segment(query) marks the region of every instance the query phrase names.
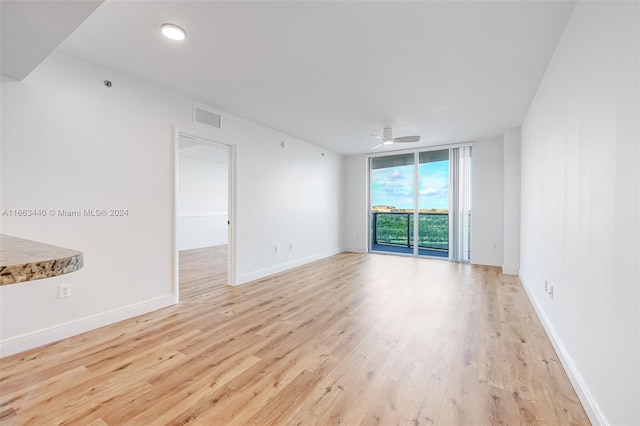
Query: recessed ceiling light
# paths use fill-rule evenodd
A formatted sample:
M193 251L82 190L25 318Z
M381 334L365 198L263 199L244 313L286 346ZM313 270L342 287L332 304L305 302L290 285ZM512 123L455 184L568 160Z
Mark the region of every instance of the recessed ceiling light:
M180 27L174 24L166 23L161 26L162 34L166 37L172 40L179 41L184 40L186 36L186 32Z

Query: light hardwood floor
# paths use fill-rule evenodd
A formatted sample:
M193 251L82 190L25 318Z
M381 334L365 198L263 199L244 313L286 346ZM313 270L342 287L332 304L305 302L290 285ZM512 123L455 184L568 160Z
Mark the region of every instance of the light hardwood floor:
M34 424L131 425L191 424L212 425L241 424L258 425L285 424L402 425L589 424L587 418L517 277L502 276L497 268L465 265L436 260L345 253L236 288L222 287L186 299L177 305L1 360L0 416L2 425Z
M218 246L179 251L179 262L180 298L181 300L208 292L227 284L228 252L228 245Z

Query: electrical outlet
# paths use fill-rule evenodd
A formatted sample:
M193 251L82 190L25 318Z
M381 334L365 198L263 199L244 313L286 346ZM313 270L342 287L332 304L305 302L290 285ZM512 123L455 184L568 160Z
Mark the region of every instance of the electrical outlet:
M549 295L552 300L554 297L554 289L553 285L549 285L548 279L544 281L545 289L545 293Z
M58 297L61 298L65 298L70 297L71 293L70 292L70 284L60 284L59 287L59 292Z

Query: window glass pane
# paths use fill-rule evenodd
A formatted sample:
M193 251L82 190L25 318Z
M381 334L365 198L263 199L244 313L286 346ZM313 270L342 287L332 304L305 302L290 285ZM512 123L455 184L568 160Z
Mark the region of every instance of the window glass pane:
M434 162L449 161L449 149L432 151L422 152L419 153L419 163L427 163Z
M389 251L405 253L412 253L411 249L414 202L414 154L403 154L384 157L371 158L371 249L378 251Z
M382 157L377 157L371 158L371 167L373 170L380 169L385 169L402 166L410 165L414 165L414 154L401 154L399 155L393 155Z
M372 211L381 211L385 212L394 211L402 211L413 212L414 204L414 154L404 154L385 157L371 158L371 201Z
M418 217L418 236L419 254L434 256L448 256L449 222L448 212L449 204L449 149L424 152L419 153L418 182L419 180L418 197L419 219Z

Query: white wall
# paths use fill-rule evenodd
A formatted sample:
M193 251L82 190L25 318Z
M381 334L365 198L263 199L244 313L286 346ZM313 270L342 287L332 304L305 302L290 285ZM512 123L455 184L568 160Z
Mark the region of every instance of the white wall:
M1 175L3 208L128 208L128 217L2 217L2 232L83 251L86 266L80 271L53 278L0 287L2 354L51 341L132 315L173 303L172 238L173 211L174 125L188 133L226 143L237 144L237 282L245 281L342 251L342 157L325 150L223 112L221 131L192 123L192 101L117 74L61 55L50 56L24 82L2 83L2 164ZM58 283L71 283L71 298L56 299ZM110 90L102 84L106 78L114 82ZM287 141L289 149L281 149L280 141ZM283 249L274 254L275 243Z
M637 2L578 2L522 126L521 278L534 303L593 422L620 425L640 425L640 298L639 206L639 57L639 6ZM545 279L555 288L553 299L544 292Z
M368 161L366 157L362 156L350 156L345 158L345 199L344 204L345 208L344 215L344 240L345 250L354 252L365 253L368 251L367 241L368 225L368 221L367 216L369 207L368 205L367 190Z
M193 158L184 155L184 151L180 149L179 162L179 199L178 244L179 250L185 250L205 247L225 245L228 243L228 165L224 163Z
M503 255L504 225L503 221L504 209L504 170L503 139L492 139L476 141L472 149L472 191L471 228L472 232L471 241L471 263L484 265L501 266L503 262Z
M246 138L257 142L244 149L240 145L238 155L245 159L238 162L238 195L244 194L238 201L238 247L243 256L238 256L238 282L242 283L307 262L342 251L343 219L343 157L311 145L287 138L288 148L281 148L277 138L269 139ZM278 253L273 249L278 245Z
M504 236L502 272L506 274L518 275L519 271L520 259L520 191L521 181L520 176L521 132L520 128L506 130L504 137L504 224Z

